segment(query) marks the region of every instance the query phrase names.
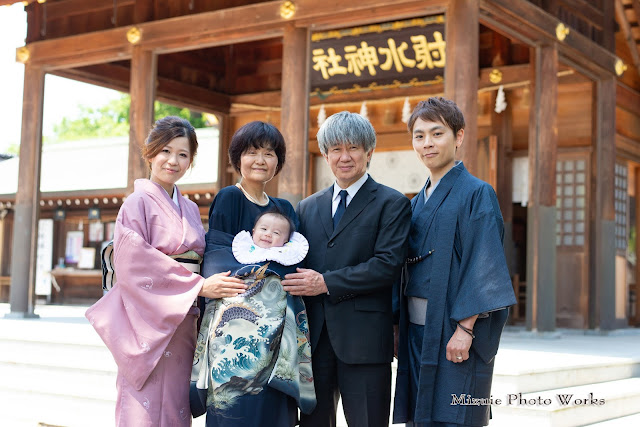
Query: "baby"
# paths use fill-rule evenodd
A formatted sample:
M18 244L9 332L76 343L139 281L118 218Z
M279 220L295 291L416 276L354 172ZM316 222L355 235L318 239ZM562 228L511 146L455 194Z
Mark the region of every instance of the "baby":
M253 264L265 261L274 261L286 266L294 265L302 261L308 252L308 241L299 233L295 232L295 226L292 220L281 212L273 210L263 212L257 217L251 234L246 231L242 231L235 236L232 246L233 254L237 261L244 264Z
M280 247L285 245L289 241L293 234L295 228L292 220L288 217L278 212L266 211L257 217L253 230L252 239L255 245L264 248Z

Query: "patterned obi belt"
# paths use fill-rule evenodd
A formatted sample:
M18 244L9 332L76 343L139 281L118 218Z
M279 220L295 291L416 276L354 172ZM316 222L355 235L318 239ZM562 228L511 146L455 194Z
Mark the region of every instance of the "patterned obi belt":
M173 255L169 256L193 273L200 274L200 265L202 261L202 256L191 250L182 254Z

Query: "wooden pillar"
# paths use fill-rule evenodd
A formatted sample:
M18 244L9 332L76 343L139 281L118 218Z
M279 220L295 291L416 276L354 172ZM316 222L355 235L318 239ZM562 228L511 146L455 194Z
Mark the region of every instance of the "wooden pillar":
M496 135L498 140L497 183L497 195L504 222L504 249L507 262L511 276L514 272L515 262L515 249L513 239L513 208L512 155L512 130L513 116L510 95L510 91L505 91L505 99L507 106L505 110L498 114L493 109L491 115L492 134ZM492 105L495 105L496 92L492 98Z
M233 167L230 165L228 152L231 139L233 135L233 126L231 116L228 114L217 114L220 123L219 142L218 181L219 188L223 188L227 186L235 184L234 171Z
M283 40L283 53L281 117L281 129L287 145L286 163L279 176L278 187L278 196L289 200L295 207L305 193L308 154L309 80L309 56L310 34L308 28L296 28L293 24L285 26Z
M555 330L556 318L556 168L557 134L558 52L555 45L532 48L531 63L531 94L528 147L529 165L529 205L527 215L527 304L526 323L528 329L544 332Z
M590 264L589 327L607 330L613 329L618 326L623 326L623 318L620 323L616 321L615 302L616 291L615 284L615 198L614 180L615 176L615 133L616 80L613 76L602 80L596 81L594 91L594 151L592 157L592 180L595 190L595 202L592 209L592 231Z
M478 85L479 73L479 8L477 0L450 0L446 15L446 60L444 86L444 96L456 103L464 115L466 124L465 129L464 141L457 154L457 158L463 161L465 166L470 172L474 173L477 148Z
M19 156L19 175L15 206L11 266L10 313L6 316L15 317L37 317L33 313L34 306L35 274L38 222L39 218L40 183L42 140L42 125L45 71L40 67L35 67L26 63L25 68L25 75L23 97L21 140Z
M133 191L133 184L136 179L149 177L148 165L141 159L141 149L153 123L154 115L154 105L157 74L157 57L155 53L144 49L140 46L134 46L131 64L130 94L131 98L130 111L130 134L129 149L127 195Z

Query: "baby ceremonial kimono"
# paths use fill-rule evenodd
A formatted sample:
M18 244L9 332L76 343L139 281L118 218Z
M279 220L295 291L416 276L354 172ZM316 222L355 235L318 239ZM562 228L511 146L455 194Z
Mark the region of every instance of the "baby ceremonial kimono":
M113 288L86 312L86 316L111 352L118 367L117 382L116 425L129 426L191 426L191 416L189 406L189 380L196 336L196 321L199 311L193 304L205 280L172 257L198 258L202 256L205 246L204 233L198 208L194 203L184 198L174 186L178 207L162 187L148 180L135 180L135 191L125 201L117 217L114 238L114 260L117 281Z
M312 411L315 406L315 399L306 313L302 297L288 295L282 288L281 281L285 274L295 271L296 265L302 261L308 252L308 241L297 232L285 246L265 249L255 246L248 231L242 231L235 236L219 231L210 231L211 239L216 243L207 247L215 247L214 253L206 258L207 270L222 272L230 270L234 276L242 278L248 287L245 292L235 297L210 300L205 311L199 333L192 374L192 410L196 416L205 412L205 404L222 419L231 419L235 418L234 404L245 395L257 395L266 387L271 387L295 399L298 406L305 413Z

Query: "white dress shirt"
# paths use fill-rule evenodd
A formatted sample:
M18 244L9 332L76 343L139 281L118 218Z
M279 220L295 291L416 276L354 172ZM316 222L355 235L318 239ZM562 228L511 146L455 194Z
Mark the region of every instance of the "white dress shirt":
M346 198L346 205L348 206L351 201L355 196L359 190L369 177L368 173L365 172L365 174L355 182L347 188L345 189L348 194ZM342 189L335 181L333 188L332 211L332 218L335 213L340 202L340 196L339 194Z

